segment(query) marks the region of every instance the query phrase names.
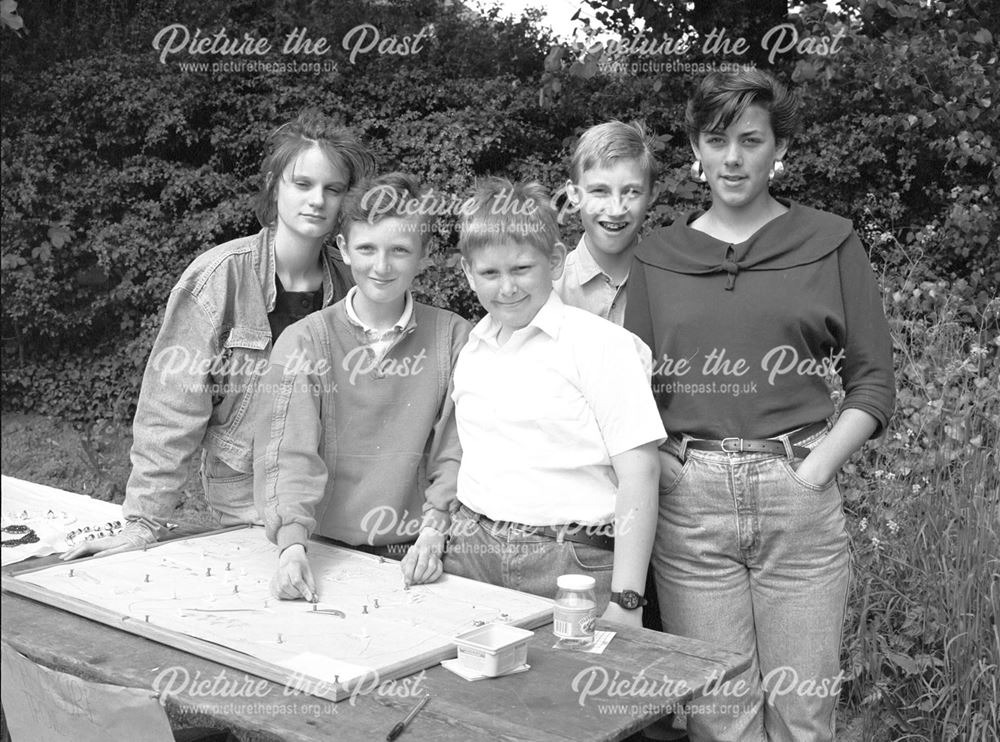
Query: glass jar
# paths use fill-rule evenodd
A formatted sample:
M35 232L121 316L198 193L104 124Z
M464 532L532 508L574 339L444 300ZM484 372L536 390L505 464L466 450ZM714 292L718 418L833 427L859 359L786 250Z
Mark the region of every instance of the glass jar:
M553 613L554 633L557 639L557 647L563 648L586 649L593 645L596 617L595 579L591 576L570 574L557 577L557 591Z

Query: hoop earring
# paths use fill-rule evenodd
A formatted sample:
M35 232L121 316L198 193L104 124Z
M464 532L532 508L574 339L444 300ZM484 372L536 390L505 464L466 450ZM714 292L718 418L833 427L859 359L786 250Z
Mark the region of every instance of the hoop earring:
M785 168L781 160L776 160L771 167L769 173L769 180L773 180L775 177L779 177L785 172Z
M692 164L690 168L690 174L692 179L696 179L706 183L707 178L702 168L700 160L696 159Z

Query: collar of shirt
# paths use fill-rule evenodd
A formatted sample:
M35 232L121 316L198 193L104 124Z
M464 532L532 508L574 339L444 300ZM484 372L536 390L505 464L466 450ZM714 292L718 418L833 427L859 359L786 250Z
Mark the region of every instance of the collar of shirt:
M565 305L556 292L552 291L546 301L526 327L516 331L511 337L512 340L536 329L546 334L554 339L558 338L563 319L563 314ZM486 343L498 348L497 337L502 326L492 315L488 315L477 323L470 334L469 343Z
M359 328L368 336L384 336L394 333L402 332L409 325L413 312L413 301L411 292L407 289L403 312L392 328L385 330L380 330L367 326L356 313L353 305L355 297L359 290L356 285L347 292L345 307L346 314L350 323Z
M615 284L609 275L604 272L585 243L585 235L580 240L575 250L569 255L573 257L573 263L581 285L602 276L610 286L617 289L627 281L627 275L620 284Z
M264 288L264 298L266 313L274 312L277 295L276 281L277 275L277 263L275 246L276 230L269 226L262 229L258 236L264 243L262 250L254 256L254 264ZM338 277L329 249L325 243L320 252L323 273L322 294L323 298L322 306L329 306L336 297Z

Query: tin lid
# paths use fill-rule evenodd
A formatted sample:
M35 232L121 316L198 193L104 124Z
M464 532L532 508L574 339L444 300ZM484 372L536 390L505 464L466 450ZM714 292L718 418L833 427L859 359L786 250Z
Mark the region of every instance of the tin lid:
M557 578L557 584L558 588L568 590L593 590L596 586L596 579L590 576L575 574L563 575Z

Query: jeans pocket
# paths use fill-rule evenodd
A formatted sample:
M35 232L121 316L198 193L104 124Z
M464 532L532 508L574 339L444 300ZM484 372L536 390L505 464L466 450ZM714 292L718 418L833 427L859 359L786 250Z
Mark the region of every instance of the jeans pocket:
M691 468L692 461L689 457L683 462L672 452L660 450L659 455L661 470L659 494L664 495L670 494L676 490Z
M225 527L249 523L258 523L262 522L254 500L253 485L253 473L239 472L212 455L207 455L202 470L202 479L207 503L218 517L221 526Z
M606 571L610 572L613 568L613 552L590 545L567 541L566 543L569 547L575 564L587 572L597 572Z
M780 464L791 481L800 487L810 491L820 493L829 491L836 484L836 475L826 483L821 484L817 484L804 480L798 475L796 470L798 466L804 459L795 459L794 466L786 459L780 459Z

